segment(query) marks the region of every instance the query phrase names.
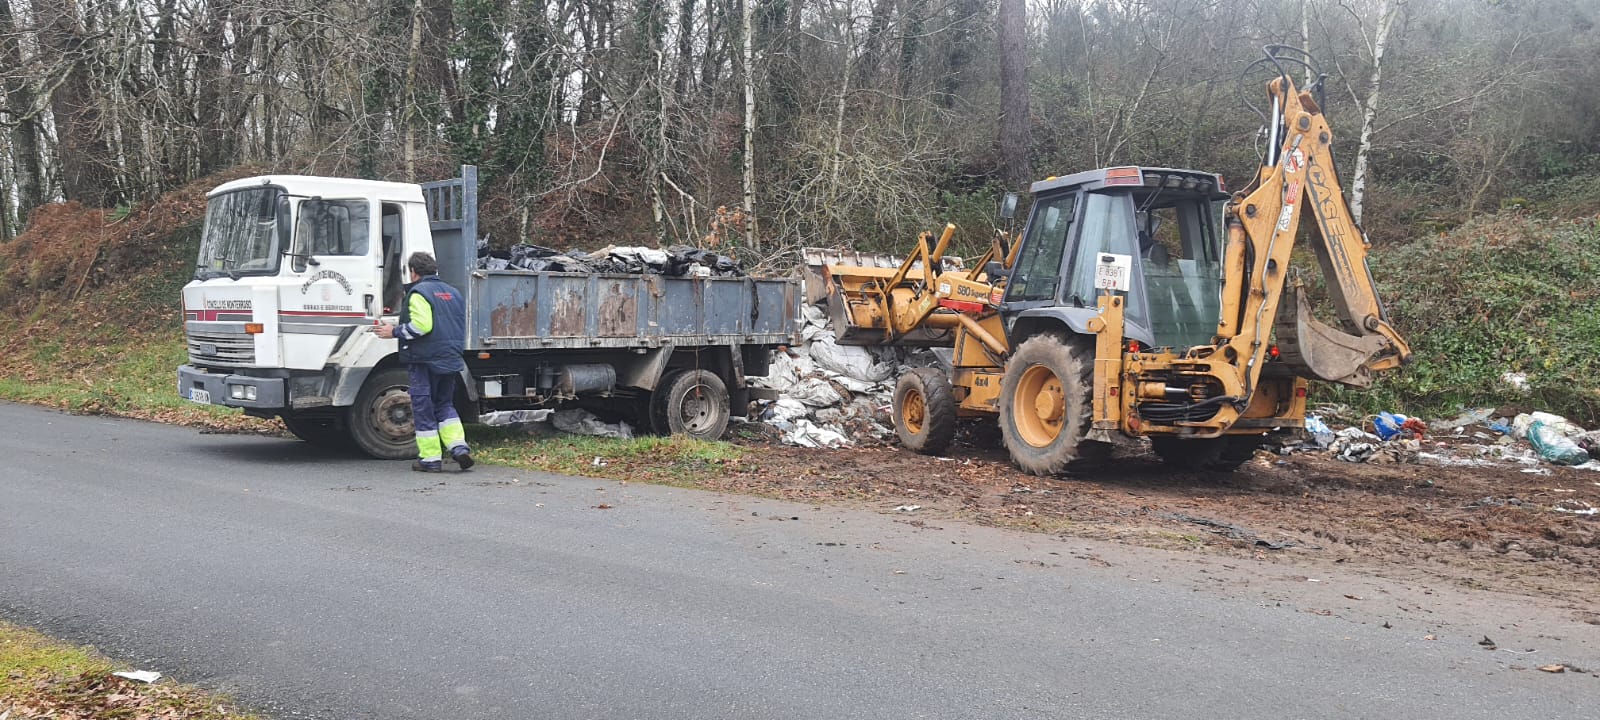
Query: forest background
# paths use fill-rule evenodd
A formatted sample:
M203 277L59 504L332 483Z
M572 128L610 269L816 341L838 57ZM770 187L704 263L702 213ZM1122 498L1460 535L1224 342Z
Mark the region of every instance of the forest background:
M29 222L50 202L105 210L104 224L134 216L199 179L272 171L419 181L451 177L460 163L477 164L486 179L485 226L496 244L526 241L552 246L712 244L770 268L809 245L903 252L918 231L956 221L966 251L988 242L1000 196L1043 177L1116 164L1176 165L1220 172L1237 188L1253 175L1262 144L1256 113L1267 75L1239 76L1268 43L1308 50L1322 65L1341 174L1374 248L1375 274L1402 328L1413 333L1421 362L1374 401L1484 402L1505 372L1525 372L1544 405L1600 418L1592 387L1600 356L1600 235L1592 221L1600 206L1600 33L1596 0L218 0L0 0L0 228L1 270L12 285L77 293L114 275L95 254L82 271L23 270ZM196 214L178 224L192 241ZM161 242L177 256L189 243Z

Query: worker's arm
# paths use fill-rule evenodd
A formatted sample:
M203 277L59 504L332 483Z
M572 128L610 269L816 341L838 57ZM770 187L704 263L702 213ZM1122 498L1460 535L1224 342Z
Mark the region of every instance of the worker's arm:
M433 326L432 305L419 293L409 293L408 300L409 322L398 326L395 331L395 336L405 340L415 340L431 332Z

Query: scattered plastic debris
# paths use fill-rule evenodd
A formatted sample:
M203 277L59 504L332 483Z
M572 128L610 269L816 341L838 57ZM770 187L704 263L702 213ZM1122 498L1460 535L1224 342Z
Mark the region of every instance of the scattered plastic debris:
M776 429L784 443L805 447L822 448L850 447L864 441L886 441L894 435L891 412L895 381L911 368L943 365L937 352L925 349L839 345L825 312L814 305L803 306L802 345L775 353L766 376L749 378L752 385L778 391L780 398L763 403L753 417Z
M631 426L625 422L607 423L588 410L579 408L557 411L550 416L551 423L556 429L573 434L622 439L626 440L634 437Z
M907 513L914 512L921 509L921 505L902 505L895 508L896 512L905 512Z
M144 671L123 671L113 672L112 675L123 678L143 683L152 684L156 682L162 677L162 673L157 671Z

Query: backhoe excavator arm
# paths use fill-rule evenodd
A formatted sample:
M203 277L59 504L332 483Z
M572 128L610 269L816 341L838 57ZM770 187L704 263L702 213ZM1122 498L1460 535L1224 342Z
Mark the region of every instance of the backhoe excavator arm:
M1388 321L1367 266L1368 243L1352 217L1335 170L1329 126L1312 93L1299 90L1285 72L1267 85L1273 111L1268 119L1269 153L1255 180L1229 203L1226 215L1227 247L1224 259L1223 300L1217 335L1217 350L1240 371L1239 380L1246 398L1255 390L1274 329L1282 359L1300 376L1362 387L1371 384L1373 372L1393 368L1409 360L1410 348ZM1306 204L1317 222L1308 232L1327 283L1327 292L1343 327L1334 328L1314 319L1302 288L1288 274L1293 245Z

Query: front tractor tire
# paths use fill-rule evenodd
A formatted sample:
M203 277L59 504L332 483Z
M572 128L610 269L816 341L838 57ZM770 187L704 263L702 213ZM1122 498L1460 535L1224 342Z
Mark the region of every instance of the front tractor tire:
M1024 341L1006 364L999 399L1000 424L1005 445L1013 461L1027 473L1043 476L1062 472L1070 462L1086 455L1098 455L1098 448L1085 439L1091 424L1093 381L1093 347L1087 342L1075 342L1056 334L1041 334Z
M409 379L407 371L401 368L393 368L372 374L357 395L355 403L348 411L347 425L354 442L361 451L376 459L399 460L417 457L417 449L414 434L413 412L409 392Z
M956 428L956 402L949 382L943 372L933 368L917 368L903 375L897 383L893 401L894 425L899 438L904 446L920 454L937 455L944 453L954 439Z

